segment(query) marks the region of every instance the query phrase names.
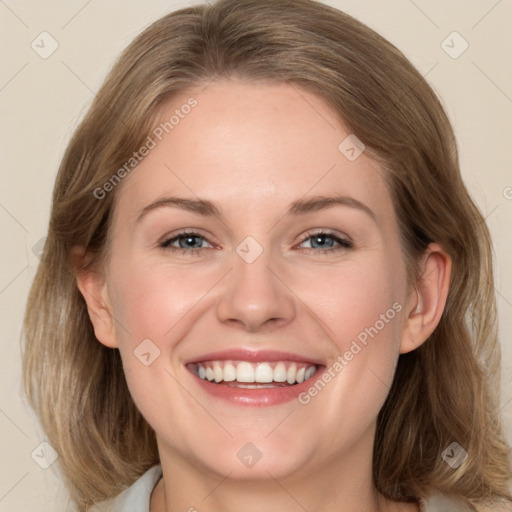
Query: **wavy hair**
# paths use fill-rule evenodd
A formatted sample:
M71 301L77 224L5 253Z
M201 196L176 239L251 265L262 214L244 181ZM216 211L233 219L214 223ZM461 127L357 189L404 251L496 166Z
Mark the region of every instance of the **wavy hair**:
M199 5L175 11L154 22L127 47L112 69L67 147L55 182L47 241L29 296L24 324L23 374L26 394L59 458L60 468L71 496L81 512L91 504L119 493L159 460L155 434L133 402L126 383L119 353L97 342L84 301L78 289L71 249L80 245L98 256L97 265L104 256L117 189L98 200L95 194L142 145L156 123L160 106L174 95L211 80L234 77L252 81L284 82L317 95L330 105L348 129L365 144L367 153L383 167L398 217L409 280L416 278L416 263L431 241L439 242L452 258L452 277L445 311L436 330L418 350L400 356L391 391L379 414L374 449L374 481L378 490L391 500L408 501L437 492L451 493L470 506L511 500L508 484L511 474L508 448L501 431L498 403L500 361L492 264L492 245L487 225L461 179L455 136L442 105L427 82L398 49L374 31L343 12L313 0L221 0L211 5ZM469 453L466 459L455 472L440 455L455 440Z

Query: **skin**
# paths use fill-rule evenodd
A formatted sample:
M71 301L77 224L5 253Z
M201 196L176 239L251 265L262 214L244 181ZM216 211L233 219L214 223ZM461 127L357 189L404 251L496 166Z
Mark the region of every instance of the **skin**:
M193 94L199 105L156 146L114 192L118 195L111 229L110 252L105 268L78 272L77 283L86 300L98 341L120 351L128 384L136 404L156 432L164 477L152 493L151 512L187 510L239 512L320 510L329 511L418 511L417 504L400 504L386 500L372 485L371 468L376 419L391 385L399 354L413 350L425 341L437 325L445 305L451 266L450 258L438 244L431 244L419 264L420 276L416 283L408 283L393 203L381 169L364 153L351 163L337 148L349 134L334 112L320 98L290 85L224 80L183 93L162 107L162 119L166 119ZM295 400L271 407L242 407L206 394L184 363L204 353L236 347L281 350L314 358L329 367L348 350L359 333L373 324L396 302L403 307L321 392L305 406ZM290 203L304 197L334 194L355 198L373 211L375 218L355 207L339 205L297 216L285 216ZM151 209L137 221L142 209L157 200L170 195L215 201L223 217L210 217L169 206ZM200 231L198 254L180 254L158 244L184 230ZM326 229L353 242L353 248L342 248L328 237L325 253L307 236ZM253 263L246 263L235 249L249 235L261 245L263 252ZM133 352L143 339L150 339L161 352L150 366L144 366ZM263 455L256 465L248 469L237 457L238 450L251 441Z

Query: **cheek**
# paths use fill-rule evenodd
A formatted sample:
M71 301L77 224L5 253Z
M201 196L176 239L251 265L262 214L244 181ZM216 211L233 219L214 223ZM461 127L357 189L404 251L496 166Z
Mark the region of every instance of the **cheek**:
M330 266L319 266L308 269L303 269L294 276L290 274L293 289L300 298L319 319L326 335L336 346L338 352L343 353L349 349L352 341L358 339L363 343L367 339L379 338L381 345L397 341L397 335L400 331L401 318L399 314L403 307L404 273L400 267L389 264L387 258L367 258L369 259L340 266L336 270Z
M124 329L118 329L121 344L130 338L132 343L136 343L145 338L169 342L171 331L186 318L188 313L198 305L207 290L215 284L215 277L208 269L171 267L164 264L154 265L147 261L134 261L133 264L124 261L123 272L113 272L112 286L113 306L116 318Z

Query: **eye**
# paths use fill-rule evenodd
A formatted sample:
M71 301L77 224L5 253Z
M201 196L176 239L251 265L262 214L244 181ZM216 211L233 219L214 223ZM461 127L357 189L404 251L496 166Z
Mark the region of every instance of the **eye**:
M341 250L353 248L353 243L346 239L337 236L331 232L323 231L318 231L314 232L310 232L302 241L300 245L309 242L310 246L305 248L307 253L313 252L314 253L330 253Z
M183 254L197 254L203 249L207 248L202 244L207 240L197 232L182 232L160 243L160 248L169 249L173 251L177 251Z
M310 247L303 248L301 252L320 254L332 253L336 251L353 248L353 243L330 232L326 231L315 231L309 233L300 244L310 243ZM178 233L178 234L165 240L159 244L161 248L188 255L198 255L202 250L213 247L201 234L195 232L187 232Z

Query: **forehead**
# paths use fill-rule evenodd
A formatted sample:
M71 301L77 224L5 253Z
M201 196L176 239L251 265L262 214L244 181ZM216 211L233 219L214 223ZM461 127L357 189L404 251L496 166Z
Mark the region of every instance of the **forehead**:
M214 201L226 215L257 214L261 217L267 212L284 209L293 201L311 195L345 194L367 204L381 217L392 214L391 200L381 168L363 153L354 159L360 149L335 112L319 97L289 84L274 84L224 80L186 91L166 102L160 109L157 127L150 136L154 142L153 147L119 187L118 210L123 210L123 216L132 217L149 203L167 195L198 197Z

